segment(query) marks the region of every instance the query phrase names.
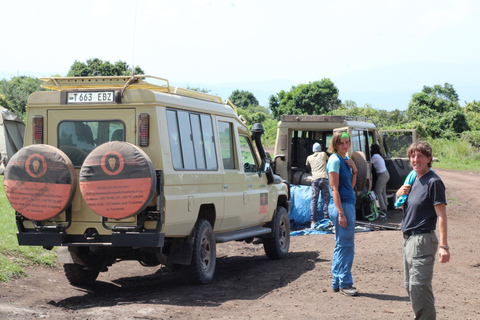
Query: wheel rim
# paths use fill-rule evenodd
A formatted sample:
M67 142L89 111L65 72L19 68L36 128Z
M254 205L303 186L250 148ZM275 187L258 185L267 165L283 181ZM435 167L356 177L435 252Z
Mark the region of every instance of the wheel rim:
M211 245L209 239L210 238L206 235L202 237L201 246L201 261L202 267L204 270L208 270L211 265L212 258L212 254Z
M281 219L279 227L279 242L281 246L281 247L285 247L286 243L287 233L287 229L286 224L284 219Z

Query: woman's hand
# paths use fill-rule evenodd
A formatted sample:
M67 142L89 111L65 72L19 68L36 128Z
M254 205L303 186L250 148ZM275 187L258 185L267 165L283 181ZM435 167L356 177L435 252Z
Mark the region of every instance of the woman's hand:
M345 228L347 225L347 221L346 217L344 213L339 213L339 223L342 228Z
M345 159L345 163L352 169L353 173L354 173L358 172L358 168L357 170L355 163L352 159L347 159L346 161Z
M397 196L407 195L409 194L411 189L411 185L403 185L396 193Z

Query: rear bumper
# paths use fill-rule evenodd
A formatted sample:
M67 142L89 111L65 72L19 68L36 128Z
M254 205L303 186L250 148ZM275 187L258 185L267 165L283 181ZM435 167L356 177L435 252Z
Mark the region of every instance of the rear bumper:
M51 247L56 246L102 246L125 247L164 247L165 233L141 232L124 232L126 233L115 232L110 236L103 236L90 241L83 239L83 236L79 237L70 236L62 232L22 232L17 233L18 245Z

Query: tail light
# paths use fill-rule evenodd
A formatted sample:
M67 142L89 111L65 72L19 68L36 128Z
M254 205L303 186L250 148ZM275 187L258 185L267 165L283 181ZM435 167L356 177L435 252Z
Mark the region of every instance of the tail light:
M149 144L149 114L143 113L139 115L139 146L144 147L148 146Z
M33 144L43 144L43 116L34 116L33 119Z

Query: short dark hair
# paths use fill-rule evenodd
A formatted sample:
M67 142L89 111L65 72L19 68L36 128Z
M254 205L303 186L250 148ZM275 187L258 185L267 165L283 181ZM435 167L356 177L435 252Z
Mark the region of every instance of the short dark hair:
M427 157L432 157L432 149L428 142L421 141L417 141L417 142L411 144L407 152L408 158L410 159L413 153L416 151L420 152ZM428 164L429 167L432 167L433 158L432 160L431 158Z

